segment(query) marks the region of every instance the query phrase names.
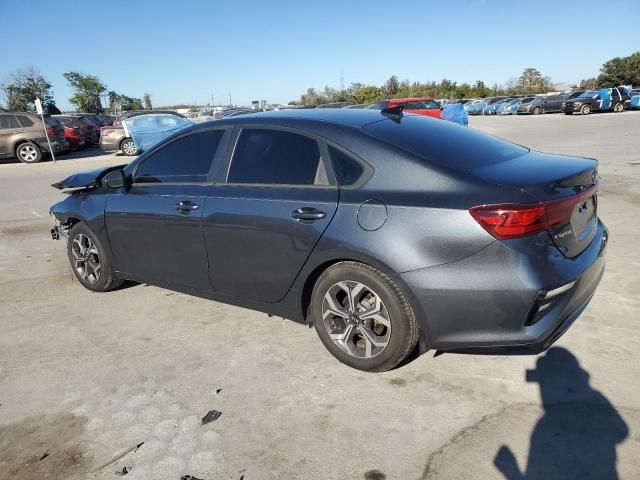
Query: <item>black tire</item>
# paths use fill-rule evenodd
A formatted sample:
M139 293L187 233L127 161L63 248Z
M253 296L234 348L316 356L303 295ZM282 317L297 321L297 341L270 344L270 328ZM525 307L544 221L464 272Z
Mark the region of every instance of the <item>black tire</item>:
M614 105L613 110L615 113L619 113L623 111L624 110L624 106L623 103L619 102Z
M591 106L588 104L586 104L581 107L580 112L583 115L589 115L591 112Z
M136 146L132 139L128 138L126 138L121 142L120 147L121 151L127 156L135 156L139 153Z
M85 224L81 223L77 223L70 229L67 244L67 253L71 268L78 281L86 288L92 291L99 292L103 292L111 290L120 286L124 281L114 276L113 265L109 252L105 249L99 240ZM83 262L78 259L77 241L82 242L81 236L87 237L96 248L97 253L87 253L84 262L88 261L100 265L100 270L98 275L93 274L93 279L91 272L95 268L83 266L75 262ZM88 276L85 272L89 272Z
M360 263L348 261L334 264L322 273L315 284L310 305L310 314L316 331L322 342L332 355L344 364L357 369L372 372L387 371L397 366L412 352L418 341L418 325L413 311L407 299L398 286L386 275L373 267ZM342 350L331 337L323 317L323 310L325 303L325 295L340 282L348 282L359 283L368 288L381 299L381 305L387 315L390 327L387 343L380 352L367 358L359 357ZM361 337L357 342L364 341L363 334L353 333L354 348L358 350L356 338ZM327 321L334 322L329 314Z
M20 144L16 149L15 153L17 158L22 162L30 164L33 163L37 163L41 161L43 156L41 148L36 144L32 142L28 141Z
M572 115L573 113L573 111L565 111L565 113L564 111L565 115Z
M542 111L541 107L537 106L535 106L532 112L534 115L538 115L542 113Z

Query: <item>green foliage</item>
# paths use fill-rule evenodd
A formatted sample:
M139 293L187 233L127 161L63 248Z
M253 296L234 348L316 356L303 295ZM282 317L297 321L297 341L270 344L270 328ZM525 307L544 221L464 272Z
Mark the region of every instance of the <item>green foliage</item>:
M527 67L517 79L510 80L504 88L496 84L491 89L481 80L476 81L473 85L466 83L459 84L449 79L444 79L439 82L411 82L407 80L399 81L396 75L392 75L381 87L359 83L353 83L345 91L337 91L327 86L322 93L313 88L309 88L296 104L305 105L317 105L342 101L361 104L373 103L392 98L423 97L454 99L486 97L492 95L521 94L528 94L548 92L552 89L550 78L542 75L537 69Z
M616 57L604 63L600 70L600 74L598 77L598 86L603 87L613 87L623 85L636 85L640 84L640 50L626 57Z
M149 93L144 93L143 97L144 109L147 110L151 110L153 109L151 97Z
M72 71L63 74L69 85L74 90L74 94L69 100L71 104L75 105L78 111L90 113L102 113L104 110L100 101L100 95L106 91L106 87L95 75L85 75Z
M0 89L5 97L7 110L36 112L35 99L40 98L46 113L53 113L57 110L53 98L52 86L40 73L37 69L30 67L23 70L19 70L9 76L6 82L0 85Z
M125 111L150 109L152 108L144 108L142 101L138 98L134 98L123 94L119 94L114 91L109 91L108 95L110 104L109 109L114 112L119 111ZM149 95L149 104L151 107L151 100Z

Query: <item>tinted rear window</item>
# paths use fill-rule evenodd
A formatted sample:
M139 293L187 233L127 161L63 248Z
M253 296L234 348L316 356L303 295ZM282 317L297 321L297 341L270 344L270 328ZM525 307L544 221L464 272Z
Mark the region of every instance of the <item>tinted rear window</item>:
M327 185L327 180L317 142L310 138L290 132L264 129L243 129L237 143L228 175L228 183L315 185Z
M364 132L397 147L415 154L431 162L447 167L458 169L466 169L498 163L518 157L528 153L528 149L480 132L471 128L458 126L448 122L421 116L405 116L398 122L389 120L373 123L362 128Z

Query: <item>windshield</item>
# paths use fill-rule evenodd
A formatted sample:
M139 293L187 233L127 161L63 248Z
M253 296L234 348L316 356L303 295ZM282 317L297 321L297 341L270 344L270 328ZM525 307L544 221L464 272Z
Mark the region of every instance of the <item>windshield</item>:
M533 101L535 97L529 97L531 98L526 98L521 100L521 103L529 103Z
M594 90L590 90L583 93L578 97L581 98L590 98L594 97L598 95L598 91Z

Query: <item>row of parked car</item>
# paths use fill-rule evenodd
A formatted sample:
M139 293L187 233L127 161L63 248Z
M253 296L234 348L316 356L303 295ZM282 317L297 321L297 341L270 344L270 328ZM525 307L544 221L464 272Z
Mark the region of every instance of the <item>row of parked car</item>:
M460 101L469 115L508 115L523 114L564 113L568 115L575 113L586 115L598 111L606 111L621 112L626 109L638 107L636 100L632 101L635 96L640 97L640 90L630 90L624 87L616 87L541 96L524 96L520 95L484 98L480 99L466 99Z
M0 158L7 158L16 157L24 163L37 163L42 159L44 154L53 152L55 154L81 149L91 145L98 145L102 128L108 125L113 121L110 117L101 115L80 113L46 116L43 121L39 115L28 112L0 112Z

